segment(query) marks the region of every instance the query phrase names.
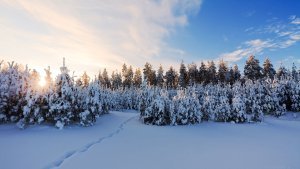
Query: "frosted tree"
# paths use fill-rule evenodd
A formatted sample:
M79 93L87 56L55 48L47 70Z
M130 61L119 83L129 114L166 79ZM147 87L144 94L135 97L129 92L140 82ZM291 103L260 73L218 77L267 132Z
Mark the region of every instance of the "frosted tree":
M30 73L28 69L27 67L23 73L23 83L26 83L26 89L23 89L26 93L22 101L23 106L22 107L23 112L22 113L22 118L18 121L17 125L19 128L23 128L27 125L33 124L37 123L38 124L42 123L44 120L44 115L41 110L43 107L43 102L40 88L38 87L39 77L38 73L33 70L30 75Z
M201 121L202 116L201 107L198 100L198 99L193 88L192 91L184 90L178 90L176 95L173 100L174 102L174 112L171 117L171 124L174 125L182 125L198 123Z
M76 98L80 99L80 103L79 103L81 112L79 114L79 121L81 125L85 126L89 126L93 125L99 115L103 114L102 104L103 105L101 98L100 99L101 93L100 82L96 80L94 81L92 81L88 87L83 89L79 91L80 93L79 92L80 95Z
M7 69L3 68L4 66L3 61L1 61L0 64L0 123L2 123L7 122L8 118L7 110L8 106L9 86L9 78Z
M167 91L165 90L161 90L160 93L158 93L156 94L154 99L153 100L148 106L145 111L145 114L143 118L144 123L148 124L161 125L165 125L170 124L170 115L172 112L172 102L170 102Z
M138 109L140 113L140 115L142 119L144 118L146 109L150 104L153 101L155 93L153 89L148 86L146 81L144 80L141 86L141 92L139 93L138 100L139 104L138 102Z
M224 88L218 85L217 87L216 94L218 96L217 101L215 113L214 118L215 121L220 121L225 122L230 120L231 106L230 108L229 100L229 96L228 92L230 88L228 86L224 86Z
M207 85L204 89L205 93L203 105L202 109L203 113L203 120L214 120L217 112L216 111L217 104L218 100L218 96L216 94L216 90L217 90L216 86L212 85Z
M72 121L74 117L75 112L72 112L73 103L75 99L73 91L74 91L73 85L73 81L69 74L68 73L69 71L65 65L65 61L63 65L61 68L61 74L58 75L56 79L55 92L50 96L49 101L49 111L52 117L52 119L56 126L57 127L61 129L66 125L70 124Z
M246 113L246 106L244 93L244 89L241 85L240 83L235 83L233 87L233 92L232 105L230 118L235 122L238 123L248 122L249 119Z
M263 111L262 104L262 98L261 85L258 84L260 83L254 83L250 80L248 80L245 82L246 104L246 112L250 117L251 115L251 121L262 121L263 115L262 109Z
M291 91L290 89L291 93L290 91L292 106L291 104L292 111L300 111L300 83L298 82L295 81L297 80L292 80L291 83Z

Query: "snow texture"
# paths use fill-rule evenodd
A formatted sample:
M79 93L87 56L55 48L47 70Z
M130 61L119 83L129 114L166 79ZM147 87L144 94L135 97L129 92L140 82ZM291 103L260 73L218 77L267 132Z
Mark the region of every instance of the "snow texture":
M89 168L138 169L162 169L170 168L175 169L187 168L192 169L204 168L207 169L254 169L295 169L300 168L300 137L299 133L300 129L300 117L299 113L288 113L278 118L271 116L266 116L263 122L257 123L235 124L230 123L204 122L195 125L181 126L164 126L146 125L142 124L138 117L138 113L132 111L128 112L113 112L102 116L95 123L95 125L88 128L84 128L76 125L65 126L64 130L57 130L55 127L46 125L31 125L25 130L19 130L14 124L4 124L0 126L0 168L11 169L28 168L33 169L50 168L73 169Z

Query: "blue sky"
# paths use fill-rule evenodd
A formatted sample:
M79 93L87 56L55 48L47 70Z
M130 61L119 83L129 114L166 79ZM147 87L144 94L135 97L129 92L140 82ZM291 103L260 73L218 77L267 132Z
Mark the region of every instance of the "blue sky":
M188 59L183 59L189 62L201 60L213 60L221 58L220 55L232 53L240 48L243 49L250 48L244 43L249 42L256 42L258 46L265 42L271 43L262 49L254 50L248 53L255 55L261 62L268 56L277 68L282 63L290 66L294 61L299 67L300 59L300 50L299 46L300 24L296 22L300 15L300 1L286 0L253 0L249 1L229 0L208 0L203 2L198 13L190 17L188 26L178 31L179 33L174 36L169 38L168 41L174 48L183 48L188 56ZM236 63L242 66L244 64L247 57L243 57L233 60L228 58L229 64ZM282 45L288 41L292 44ZM293 36L293 41L290 42L290 36Z
M120 69L123 63L131 64L135 68L142 67L146 61L151 62L156 69L161 63L166 70L171 65L178 67L182 59L186 64L193 62L198 64L202 61L213 60L217 62L221 59L227 61L229 65L237 63L242 68L248 55L254 55L262 62L267 56L271 59L276 68L282 63L288 66L295 62L300 68L300 1L294 0L253 0L249 1L233 0L128 0L119 1L115 0L80 0L76 1L70 0L42 0L21 1L1 0L0 5L0 34L1 38L0 45L0 58L9 61L15 60L20 63L27 64L43 73L43 68L50 66L55 74L59 72L59 67L62 61L62 57L66 57L68 67L80 75L84 70L90 74L94 74L106 67L109 71Z

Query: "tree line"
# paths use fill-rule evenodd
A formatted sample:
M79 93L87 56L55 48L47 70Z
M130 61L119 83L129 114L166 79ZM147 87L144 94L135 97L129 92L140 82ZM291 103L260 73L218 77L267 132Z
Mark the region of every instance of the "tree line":
M279 116L286 111L300 111L300 85L299 80L300 74L294 64L291 71L281 66L276 72L268 58L260 68L259 62L254 56L250 56L246 62L242 77L236 65L232 68L228 68L225 62L221 61L217 70L213 60L206 64L202 63L198 69L195 63L185 66L182 62L178 74L172 66L165 74L161 66L156 72L148 62L144 66L143 73L138 69L133 73L132 67L124 64L120 73L113 72L110 78L105 68L96 78L92 79L85 73L78 79L70 75L66 65L61 66L61 72L54 80L49 67L45 70L46 74L45 79L46 85L42 87L38 85L40 78L38 72L13 62L0 62L0 123L16 123L18 127L23 128L32 124L50 123L59 128L72 124L79 124L83 126L89 126L94 124L98 117L112 110L134 109L139 111L141 120L146 124L165 125L175 125L192 124L207 120L216 121L231 121L239 123L263 120L265 114Z
M154 70L153 66L147 62L142 70L138 67L134 72L132 66L127 66L124 62L121 72L113 71L111 77L109 77L106 69L99 73L97 78L104 87L114 89L123 88L140 87L144 79L148 85L161 87L165 87L169 89L184 88L199 84L203 84L205 85L210 83L215 84L219 83L228 84L233 84L237 81L244 81L248 79L254 80L270 78L270 79L279 78L291 74L295 77L299 74L300 70L298 72L294 63L291 71L281 65L276 72L270 59L266 58L262 66L260 66L259 60L252 56L250 56L244 66L243 77L236 63L233 67L228 67L227 63L221 60L217 66L214 61L208 61L207 63L201 62L199 67L194 63L186 65L182 62L178 71L172 66L165 72L162 66L159 66L158 70ZM87 82L89 78L85 72L80 80Z

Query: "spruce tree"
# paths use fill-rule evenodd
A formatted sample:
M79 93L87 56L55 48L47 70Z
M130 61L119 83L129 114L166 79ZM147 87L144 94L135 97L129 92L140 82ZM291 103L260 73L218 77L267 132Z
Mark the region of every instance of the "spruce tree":
M208 77L207 73L206 66L203 61L202 63L201 61L201 65L198 72L197 82L201 84L201 83L205 83L207 78L208 78L207 75Z
M186 86L187 88L188 82L188 76L186 68L183 62L183 60L180 65L179 75L178 82L179 87L185 88Z
M195 85L195 84L199 82L197 82L198 74L197 65L194 63L190 64L188 66L188 77L189 81L188 85Z
M136 69L133 80L133 83L135 87L139 88L142 82L142 77L140 69L138 69L140 68Z
M164 74L163 76L164 72L162 67L160 64L158 71L157 70L157 75L156 80L157 86L162 87L163 87L164 83Z
M215 84L217 81L216 67L214 62L212 61L210 62L208 62L207 71L206 79L206 83L211 83Z
M273 79L276 73L275 69L274 69L272 64L270 60L268 58L264 61L263 66L262 73L262 77L267 78Z
M178 76L176 72L173 68L172 65L168 71L167 71L165 76L166 86L169 88L173 88L173 89L177 87L177 82Z
M259 64L259 61L252 55L251 55L246 62L244 69L244 73L245 77L249 79L254 80L261 78L262 74L261 73L261 69L262 69Z
M228 71L228 68L226 64L222 59L219 64L218 74L217 72L219 82L223 83L227 81L225 80L228 78L225 78L229 75L227 75Z

